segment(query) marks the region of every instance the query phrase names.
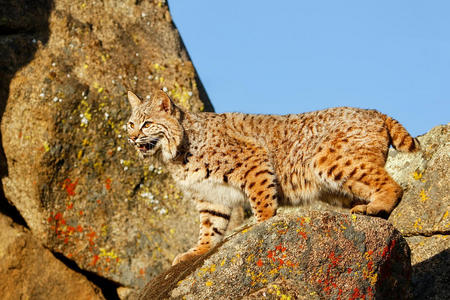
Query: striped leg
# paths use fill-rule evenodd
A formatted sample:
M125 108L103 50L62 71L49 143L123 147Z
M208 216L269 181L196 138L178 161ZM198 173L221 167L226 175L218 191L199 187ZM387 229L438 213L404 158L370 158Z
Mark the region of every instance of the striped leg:
M200 202L198 206L200 214L200 232L198 241L196 246L188 250L187 252L179 254L173 261L172 266L182 261L187 261L207 252L222 241L230 219L231 211L230 207L214 204L207 202Z
M246 194L250 202L252 210L258 222L264 221L276 215L278 205L277 198L278 198L277 193L276 179L272 168L266 163L261 163L249 166L244 175L245 182L243 186Z

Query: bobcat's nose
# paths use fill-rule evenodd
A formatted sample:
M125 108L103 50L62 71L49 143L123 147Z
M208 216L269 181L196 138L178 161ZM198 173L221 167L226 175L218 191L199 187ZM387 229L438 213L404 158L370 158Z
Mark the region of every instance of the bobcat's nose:
M138 136L133 136L129 137L128 141L132 144L136 144L136 139L137 141Z

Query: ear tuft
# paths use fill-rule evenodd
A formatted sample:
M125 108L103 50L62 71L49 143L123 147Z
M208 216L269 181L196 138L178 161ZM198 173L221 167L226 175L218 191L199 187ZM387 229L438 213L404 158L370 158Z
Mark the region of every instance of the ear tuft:
M134 108L142 104L142 102L133 92L129 91L128 92L128 99L132 107L133 108Z
M161 111L165 111L167 113L171 114L173 110L173 106L172 102L170 98L163 90L160 90L156 93L155 98L157 106Z

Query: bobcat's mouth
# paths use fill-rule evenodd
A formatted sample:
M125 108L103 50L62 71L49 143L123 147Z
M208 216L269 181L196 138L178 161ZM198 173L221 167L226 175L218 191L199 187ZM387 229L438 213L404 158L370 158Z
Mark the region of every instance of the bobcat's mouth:
M149 151L156 147L158 140L160 139L154 139L147 143L141 143L137 144L137 148L142 152L144 153Z

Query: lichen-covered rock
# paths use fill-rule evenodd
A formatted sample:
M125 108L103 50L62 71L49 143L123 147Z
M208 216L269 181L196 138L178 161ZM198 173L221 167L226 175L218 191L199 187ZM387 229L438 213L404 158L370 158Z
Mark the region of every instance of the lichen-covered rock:
M69 269L61 262L54 257L51 252L43 247L38 240L33 237L29 231L18 225L14 224L10 218L0 214L0 291L1 299L73 299L104 299L99 289L95 287L83 276Z
M312 212L301 215L280 215L264 222L243 230L230 238L222 245L211 253L189 264L181 264L155 278L143 291L141 299L173 298L178 299L235 299L245 297L251 300L261 296L275 299L281 295L307 299L321 298L334 299L358 299L362 297L366 299L406 299L410 297L410 284L411 268L409 247L399 232L387 222L379 218L346 215L333 212Z
M33 233L48 247L74 261L83 269L91 271L127 287L139 287L170 264L175 255L194 243L197 233L197 217L192 206L184 201L165 170L155 162L143 163L132 148L128 146L124 126L130 113L126 92L131 89L144 98L155 86L165 89L175 102L187 109L196 111L212 109L171 18L165 1L88 1L56 0L35 2L52 7L47 21L42 23L50 34L48 40L42 41L40 33L32 37L32 31L21 40L35 50L34 58L14 75L9 86L10 90L1 124L2 140L8 168L2 181L6 197L18 209ZM24 15L33 17L40 14L38 10Z
M450 166L450 134L449 125L442 125L434 128L426 134L418 138L421 144L422 151L416 154L401 154L394 150L390 151L386 168L392 176L404 189L404 195L398 207L394 210L389 219L405 236L420 235L430 236L434 234L450 233L450 218L449 214L450 206L450 182L448 173Z
M447 297L450 292L448 283L450 279L450 270L448 262L450 243L450 179L449 175L450 163L450 125L442 125L434 128L424 135L418 138L421 144L422 151L416 154L406 155L398 153L394 150L390 151L387 164L387 169L396 181L400 183L404 189L404 195L398 207L394 210L389 219L397 229L403 233L410 247L413 267L413 288L415 299L441 299Z

